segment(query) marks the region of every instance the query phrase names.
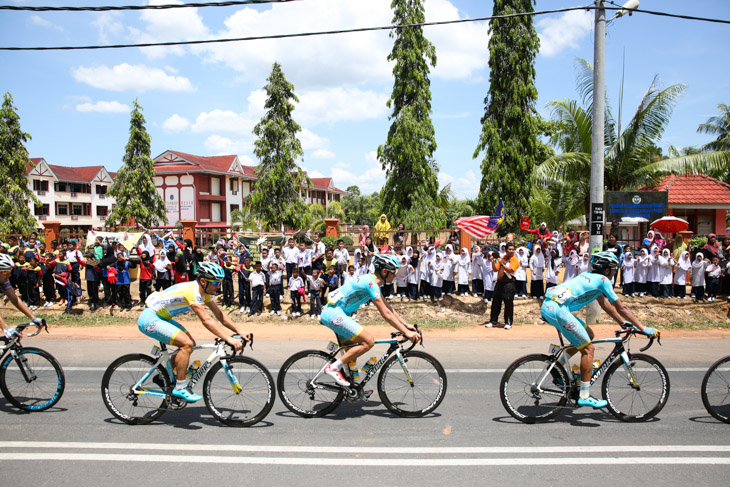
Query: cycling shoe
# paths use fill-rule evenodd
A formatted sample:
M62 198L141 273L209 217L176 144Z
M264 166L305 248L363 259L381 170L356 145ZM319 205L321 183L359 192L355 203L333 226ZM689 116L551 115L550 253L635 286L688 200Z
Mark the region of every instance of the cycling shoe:
M172 392L172 396L185 400L187 402L195 402L199 401L203 399L203 397L194 393L187 388L179 389L175 388Z
M607 406L607 400L599 400L591 396L585 399L581 398L578 399L577 404L580 406L589 406L598 409L603 408Z

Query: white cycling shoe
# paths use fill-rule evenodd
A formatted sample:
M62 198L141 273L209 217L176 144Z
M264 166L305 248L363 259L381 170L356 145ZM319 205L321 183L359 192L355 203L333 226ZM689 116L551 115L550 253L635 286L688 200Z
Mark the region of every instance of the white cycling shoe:
M340 371L332 368L331 364L327 364L323 372L333 378L338 385L345 387L349 387L350 383L344 378Z

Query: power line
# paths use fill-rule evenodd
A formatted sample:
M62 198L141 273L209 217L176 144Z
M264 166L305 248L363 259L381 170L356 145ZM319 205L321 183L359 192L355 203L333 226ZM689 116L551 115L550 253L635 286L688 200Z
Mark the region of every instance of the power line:
M128 44L74 46L30 47L0 47L0 51L44 51L112 49L193 45L239 42L305 37L374 31L402 29L406 28L445 25L529 16L536 16L580 10L591 11L598 7L587 6L528 12L464 19L428 22L400 25L393 25L311 32L230 38L201 40L161 42ZM706 18L697 17L644 10L634 9L633 12L690 20L705 21L726 24L730 24L730 20ZM621 10L621 8L606 7L606 10Z
M300 0L233 0L222 2L191 3L181 4L149 5L133 6L135 5L121 6L76 7L68 6L55 7L49 6L22 6L0 5L0 10L24 11L45 12L75 12L92 11L96 12L103 11L149 10L159 10L187 8L221 7L246 5L253 4L286 3Z

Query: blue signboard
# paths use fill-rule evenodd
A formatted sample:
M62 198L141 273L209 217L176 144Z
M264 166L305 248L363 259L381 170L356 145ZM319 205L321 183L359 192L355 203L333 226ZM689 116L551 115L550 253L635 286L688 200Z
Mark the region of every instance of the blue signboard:
M668 215L668 191L636 191L632 192L616 191L608 191L605 200L606 219L608 222L637 221L643 219L650 222Z

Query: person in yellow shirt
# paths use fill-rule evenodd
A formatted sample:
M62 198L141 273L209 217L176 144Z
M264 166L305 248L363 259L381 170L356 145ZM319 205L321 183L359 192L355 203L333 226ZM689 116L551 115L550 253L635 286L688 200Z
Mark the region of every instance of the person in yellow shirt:
M387 232L391 230L391 226L387 219L386 214L381 214L378 222L376 223L374 236L377 241L377 245L380 247L388 244L388 240L389 236Z

